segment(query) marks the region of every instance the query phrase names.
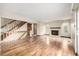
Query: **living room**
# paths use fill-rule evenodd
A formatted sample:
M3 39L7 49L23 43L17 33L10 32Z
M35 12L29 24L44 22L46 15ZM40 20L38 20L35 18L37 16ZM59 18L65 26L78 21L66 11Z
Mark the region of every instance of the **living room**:
M76 36L75 30L76 32L76 23L75 10L76 12L75 8L78 8L78 4L66 3L54 3L56 4L50 3L51 4L47 3L48 4L40 3L42 4L37 3L35 4L31 3L27 4L28 3L22 4L16 4L18 3L10 4L6 3L4 4L0 4L1 11L0 12L1 16L0 19L1 23L0 28L1 32L0 37L1 37L0 44L1 44L0 51L1 51L0 55L4 55L3 56L7 55L10 56L8 55L14 56L12 55L18 56L20 55L25 56L29 55L40 56L46 56L50 55L55 56L62 55L60 56L67 55L65 56L74 55L78 55L78 49L77 45L78 47L77 39L75 39L77 35Z

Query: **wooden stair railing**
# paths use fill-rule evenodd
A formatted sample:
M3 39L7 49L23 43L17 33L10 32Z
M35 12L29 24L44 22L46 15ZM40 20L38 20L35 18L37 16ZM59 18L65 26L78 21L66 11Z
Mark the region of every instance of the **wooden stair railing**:
M15 32L16 28L17 29L26 23L27 22L21 22L18 24L17 25L6 32L4 34L4 31L1 35L1 41L5 38L10 35L14 32Z
M17 20L14 20L10 22L0 27L3 28L6 26L7 26L7 24L10 24L16 21Z

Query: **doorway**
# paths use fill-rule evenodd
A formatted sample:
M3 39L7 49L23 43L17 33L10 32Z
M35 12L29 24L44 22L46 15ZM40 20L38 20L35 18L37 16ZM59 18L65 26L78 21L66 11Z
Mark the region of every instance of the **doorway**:
M30 36L30 32L32 29L32 24L31 23L27 23L27 35Z

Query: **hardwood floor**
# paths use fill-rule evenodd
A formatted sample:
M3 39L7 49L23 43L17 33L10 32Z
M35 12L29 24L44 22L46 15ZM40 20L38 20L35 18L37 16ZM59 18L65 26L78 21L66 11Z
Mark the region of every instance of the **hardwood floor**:
M60 36L54 36L42 35L44 36L39 36L28 38L30 37L25 37L24 39L20 39L15 41L16 40L9 42L5 42L1 43L1 55L4 56L71 56L69 55L74 56L75 54L73 46L72 48L72 43L71 39L59 37Z

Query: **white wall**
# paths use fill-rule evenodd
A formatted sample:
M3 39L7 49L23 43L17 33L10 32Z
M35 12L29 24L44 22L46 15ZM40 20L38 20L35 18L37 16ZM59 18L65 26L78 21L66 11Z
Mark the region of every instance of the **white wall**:
M58 20L54 21L47 23L51 26L56 26L60 27L63 22L63 20Z
M44 29L46 29L45 34L48 34L49 36L50 32L50 24L46 24L46 28Z
M57 20L55 21L54 21L47 23L46 28L46 34L50 34L51 36L51 30L54 30L49 28L52 27L61 27L61 25L63 22L63 20ZM58 29L56 30L59 30L59 36L60 34L60 30Z
M60 35L62 36L71 37L71 29L70 25L71 25L69 20L66 20L62 23L61 28L61 34Z
M38 23L37 26L37 35L44 35L46 30L46 25L42 23Z
M69 20L62 21L64 20L57 20L59 21L54 21L47 23L40 23L40 21L37 25L37 34L40 35L49 34L50 36L51 32L50 34L51 30L54 30L49 28L51 27L61 27L61 29L57 29L55 30L59 30L59 36L65 36L70 37L71 35L71 29L70 25L71 25ZM66 24L68 32L69 33L65 33L64 31L64 27Z
M74 48L75 46L75 26L74 28L75 22L72 22L71 25L71 37L73 44Z
M62 23L62 21L54 21L47 23L43 23L39 22L37 25L37 34L39 35L50 34L50 27L56 27L54 26L59 27L60 27Z
M1 26L0 27L12 21L14 20L9 19L5 18L7 19L3 18L1 18Z
M73 46L75 50L75 53L77 51L76 44L76 35L75 37L76 29L76 21L75 17L76 15L74 11L72 15L71 26L71 37Z

